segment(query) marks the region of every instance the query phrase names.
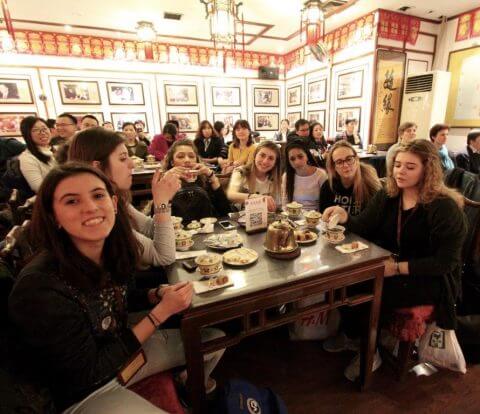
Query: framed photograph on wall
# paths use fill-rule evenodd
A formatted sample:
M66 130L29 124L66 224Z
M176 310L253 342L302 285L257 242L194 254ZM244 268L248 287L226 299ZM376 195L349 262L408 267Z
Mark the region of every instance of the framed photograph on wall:
M115 130L120 132L122 129L122 125L126 122L130 122L134 123L139 120L143 122L145 126L144 132L148 133L149 132L147 120L147 114L144 112L140 112L138 113L111 113L112 122Z
M77 126L80 127L80 123L82 118L86 115L92 115L96 117L99 122L99 126L103 126L101 125L105 122L104 119L104 114L100 112L74 112L76 113L71 113L73 116L77 118Z
M254 106L261 107L279 107L279 88L260 88L254 87Z
M480 96L478 92L480 89L480 84L478 58L480 55L480 45L468 48L450 52L448 62L448 70L451 74L451 80L445 120L452 127L477 128L480 126Z
M302 87L303 86L299 85L287 89L287 106L297 106L302 104Z
M290 126L292 129L296 121L300 119L302 117L302 113L300 112L290 112L292 113L287 113L287 115L286 119L288 119L290 124Z
M319 122L323 127L325 130L325 126L326 112L325 110L316 110L314 111L309 111L307 114L307 120L310 122Z
M29 104L33 103L33 98L30 83L28 79L16 79L0 78L0 104Z
M62 104L67 105L97 105L101 104L98 82L94 81L58 80L58 83Z
M108 94L109 104L114 105L145 105L143 87L142 83L135 83L113 82L107 82L106 85Z
M337 100L356 98L361 97L363 93L363 69L355 71L344 73L338 75L337 92Z
M308 104L312 104L316 103L325 102L326 100L326 87L327 83L326 79L320 79L322 80L315 81L308 84Z
M0 113L0 137L13 137L22 135L20 129L20 124L23 119L29 116L36 116L36 113Z
M279 131L279 113L254 113L254 129L257 131Z
M165 95L166 105L177 106L198 106L197 91L197 85L187 85L165 84Z
M341 133L345 127L345 123L347 119L356 119L358 123L358 130L360 130L361 112L361 107L350 107L346 108L337 108L336 113L336 134Z
M177 120L179 123L179 132L196 132L199 127L199 113L167 113L168 120Z
M224 122L226 128L228 126L233 129L233 126L238 119L241 119L241 114L239 113L214 113L213 115L213 119L214 123L218 121Z
M240 106L241 102L240 95L240 87L224 87L212 86L212 102L213 106Z

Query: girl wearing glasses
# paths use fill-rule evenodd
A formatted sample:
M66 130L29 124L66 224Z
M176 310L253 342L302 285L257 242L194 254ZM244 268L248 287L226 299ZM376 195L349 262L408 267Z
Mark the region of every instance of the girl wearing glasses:
M333 207L326 209L322 218L327 221L333 214L337 214L348 229L396 254L396 261L392 258L385 261L382 301L382 318L388 317L393 309L425 305L434 305L434 319L439 327L446 329L456 329L455 304L460 291L462 263L461 253L466 231L466 220L462 211L463 197L456 191L445 186L438 150L430 141L419 139L397 147L393 155L392 164L388 167L386 188L379 191L361 214L354 218L341 208ZM351 380L359 374L359 366L358 362L348 367L344 374ZM410 337L421 335L421 328L411 327L408 333Z
M301 139L297 138L286 145L286 156L287 160L285 173L282 180L282 201L283 205L295 201L301 203L306 210L317 210L319 201L320 189L322 185L327 179L327 175L325 171L317 167L312 154L307 148L307 144Z
M370 166L361 163L353 146L345 140L341 140L334 144L330 150L327 159L327 167L328 179L321 188L320 197L319 209L321 213L328 207L336 205L343 207L349 214L354 216L359 214L369 201L381 187L380 181L374 168Z
M33 116L28 116L22 120L20 126L21 132L27 146L27 148L19 157L20 170L33 192L37 192L43 180L50 170L56 166L56 162L50 149L51 132L45 120L41 118Z

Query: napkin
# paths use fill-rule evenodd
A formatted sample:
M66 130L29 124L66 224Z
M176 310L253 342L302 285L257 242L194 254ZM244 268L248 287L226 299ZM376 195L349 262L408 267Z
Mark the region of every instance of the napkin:
M363 250L368 248L368 245L365 244L361 242L357 241L358 245L358 247L354 249L350 249L351 243L344 244L337 246L335 246L335 250L336 249L342 253L352 253Z
M192 258L199 256L203 254L205 254L208 252L205 250L191 250L193 251L177 252L176 253L176 260L181 260L185 259Z

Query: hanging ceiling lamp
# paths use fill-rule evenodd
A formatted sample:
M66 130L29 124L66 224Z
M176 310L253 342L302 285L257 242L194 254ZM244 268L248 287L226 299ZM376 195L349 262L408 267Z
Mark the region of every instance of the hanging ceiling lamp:
M243 4L241 2L236 4L233 0L200 0L201 3L205 5L206 11L206 18L210 23L211 38L214 43L215 49L219 45L226 47L234 46L236 42L236 23L240 20L238 16L239 7Z
M138 37L140 41L147 42L151 42L155 40L156 36L156 32L154 26L152 22L144 21L138 21L136 29L137 33L137 37Z
M300 33L303 34L303 28L305 28L306 36L306 42L308 46L316 44L324 35L324 12L322 6L322 1L318 0L309 0L304 3L304 7L301 12L301 28Z

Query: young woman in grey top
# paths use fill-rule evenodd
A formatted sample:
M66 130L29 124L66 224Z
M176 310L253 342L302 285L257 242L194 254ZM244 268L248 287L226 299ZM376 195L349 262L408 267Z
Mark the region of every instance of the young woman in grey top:
M167 173L163 175L158 171L154 174L151 187L154 204L157 207L153 218L148 217L137 210L129 203L129 192L132 182L132 175L133 163L129 156L124 140L120 134L100 128L93 128L81 132L73 139L69 151L69 160L82 161L93 165L103 171L110 179L116 188L121 199L126 203L132 226L136 237L143 247L141 262L142 266L165 266L175 262L175 236L169 208L160 208L167 205L180 187L180 180L175 172Z

